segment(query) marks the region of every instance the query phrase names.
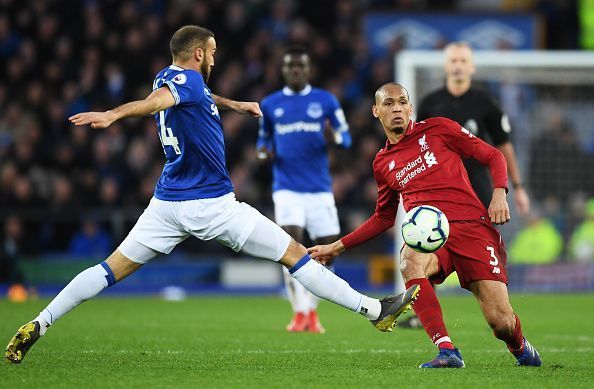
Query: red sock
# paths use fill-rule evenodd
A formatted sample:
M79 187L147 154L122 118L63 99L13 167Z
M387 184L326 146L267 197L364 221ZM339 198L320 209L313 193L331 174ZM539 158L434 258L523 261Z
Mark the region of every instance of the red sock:
M517 315L514 315L515 319L515 328L513 333L511 336L506 334L498 334L494 332L495 337L505 342L510 352L515 355L520 355L523 351L523 335L519 318Z
M417 283L421 288L418 298L412 307L415 311L432 342L440 348L454 349L454 346L449 337L443 319L442 311L434 289L432 285L427 278L410 279L406 284L407 288Z

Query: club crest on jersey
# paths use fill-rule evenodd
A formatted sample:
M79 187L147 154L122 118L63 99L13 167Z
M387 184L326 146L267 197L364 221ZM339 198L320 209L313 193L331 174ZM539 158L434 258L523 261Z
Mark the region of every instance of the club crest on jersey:
M306 111L306 112L312 119L316 119L320 118L323 114L323 110L321 104L316 102L310 102Z
M279 108L274 109L273 113L274 117L279 118L283 116L284 114L284 109L281 107L277 107Z
M391 171L394 169L395 165L395 161L393 160L389 163L388 167L390 172Z
M426 134L425 134L420 138L419 137L418 142L421 148L421 152L425 151L429 149L429 145L427 143L426 138Z
M179 85L181 85L185 84L187 80L187 76L185 74L181 73L179 74L178 74L171 80L175 83Z

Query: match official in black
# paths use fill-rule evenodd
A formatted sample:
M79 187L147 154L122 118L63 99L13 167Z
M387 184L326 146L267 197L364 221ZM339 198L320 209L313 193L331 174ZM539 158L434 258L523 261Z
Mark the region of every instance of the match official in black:
M515 206L518 214L524 215L528 213L530 205L529 197L524 189L513 146L510 141L509 136L511 128L508 118L485 92L472 86L472 77L475 72L472 49L466 42L453 42L446 46L444 67L446 78L445 87L435 91L424 97L418 106L417 121L432 117L442 116L456 121L476 136L499 149L505 157L514 193ZM492 183L487 166L482 165L476 160L469 158L464 161L472 186L483 204L488 208L493 191Z

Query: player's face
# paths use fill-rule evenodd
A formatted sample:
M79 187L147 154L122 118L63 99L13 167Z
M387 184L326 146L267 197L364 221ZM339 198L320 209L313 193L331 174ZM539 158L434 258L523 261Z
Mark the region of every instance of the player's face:
M445 72L447 78L456 82L466 82L470 80L475 71L475 67L473 61L471 48L460 46L462 47L454 46L450 46L445 52Z
M212 69L216 63L214 58L216 50L216 42L214 38L211 37L207 40L202 62L200 66L200 72L204 79L207 83Z
M412 108L406 90L396 85L388 85L376 97L376 103L373 107L373 115L379 119L384 129L389 132L397 134L403 134L409 123L412 112Z
M310 68L310 63L308 55L304 54L303 55L295 54L288 54L284 56L283 61L282 73L285 80L291 89L298 90L302 89L309 82Z

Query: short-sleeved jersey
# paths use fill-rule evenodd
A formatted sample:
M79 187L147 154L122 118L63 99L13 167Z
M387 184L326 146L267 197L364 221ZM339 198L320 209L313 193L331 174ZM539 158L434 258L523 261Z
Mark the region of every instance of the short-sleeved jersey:
M324 90L308 86L299 92L295 92L287 87L268 96L260 102L263 116L260 120L258 147L264 146L274 152L273 169L273 191L284 189L302 193L332 192L327 151L327 143L324 137L324 131L328 121L334 133L336 143L345 149L351 146L351 140L344 114L336 97Z
M427 95L421 102L417 112L417 120L422 120L432 117L446 117L459 123L473 134L491 145L498 146L509 141L509 135L511 128L508 118L485 92L475 88L471 88L464 94L458 97L451 94L445 87ZM474 159L465 159L464 163L467 169L472 186L483 203L487 207L491 200L493 188L488 170Z
M157 199L169 201L178 201L218 197L234 191L225 162L225 150L222 126L217 107L210 95L210 90L205 84L202 76L198 71L183 69L172 64L157 74L153 84L153 90L166 85L169 88L175 100L175 105L154 115L157 123L158 132L164 151L166 159L163 171L157 183L154 195Z
M342 238L343 245L348 248L370 239L394 225L400 195L402 195L404 209L408 211L415 206L424 205L435 206L444 212L450 221L471 220L488 220L488 213L471 186L462 159L471 157L488 166L496 186L507 188L507 176L505 159L499 151L478 138L457 123L445 118L431 118L417 123L411 122L405 134L397 144L387 142L385 147L378 152L373 164L374 174L378 187L378 196L376 210L373 216L352 233Z

